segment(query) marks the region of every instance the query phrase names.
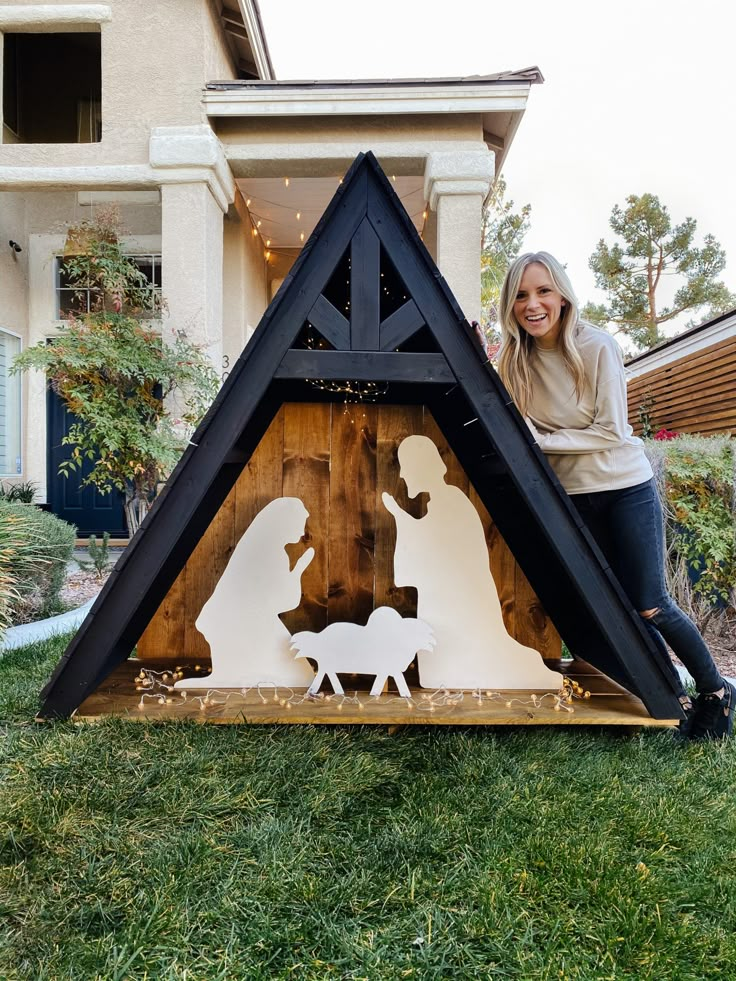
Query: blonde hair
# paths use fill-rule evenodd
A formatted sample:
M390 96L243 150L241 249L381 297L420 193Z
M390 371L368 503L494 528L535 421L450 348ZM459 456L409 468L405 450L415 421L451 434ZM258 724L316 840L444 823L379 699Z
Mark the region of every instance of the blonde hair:
M535 263L544 266L555 288L561 295L565 302L561 311L561 328L558 340L558 347L574 382L577 398L581 398L584 386L584 366L575 340L580 324L578 303L568 276L561 264L549 252L525 253L515 259L508 270L502 287L500 301L500 322L502 337L502 345L499 355L498 370L502 380L523 416L527 413L531 397L531 359L536 356L535 339L519 325L513 310L524 272L528 266Z

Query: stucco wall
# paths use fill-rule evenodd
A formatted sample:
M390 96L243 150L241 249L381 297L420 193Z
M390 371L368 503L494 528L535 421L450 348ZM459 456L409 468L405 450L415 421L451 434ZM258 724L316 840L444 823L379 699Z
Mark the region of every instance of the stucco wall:
M323 115L308 117L242 117L238 118L216 117L211 121L219 137L224 143L247 143L256 144L274 141L288 142L311 141L316 137L325 142L360 139L364 138L376 141L411 139L412 142L443 140L454 141L482 141L481 115L465 113L441 115L428 114L384 114L351 116Z
M0 327L8 329L25 337L27 325L27 303L28 251L26 247L26 204L24 195L0 191ZM11 240L18 242L23 250L20 254L15 252L7 244Z
M208 0L107 0L112 12L111 20L100 25L102 37L102 142L97 144L17 144L0 146L0 164L27 166L130 163L148 162L148 144L151 127L159 125L183 125L207 122L201 104L202 88L209 77L234 78L235 74L227 45ZM26 6L25 0L5 0L4 6ZM52 8L69 0L52 0L42 6Z
M207 0L203 8L204 29L203 33L205 81L233 79L237 77L232 55L229 47L223 39L222 32L216 7L221 5L212 0Z
M222 369L228 370L240 354L259 322L268 304L268 270L264 255L262 241L251 234L252 226L243 198L238 195L224 222L223 289L223 352L229 361Z

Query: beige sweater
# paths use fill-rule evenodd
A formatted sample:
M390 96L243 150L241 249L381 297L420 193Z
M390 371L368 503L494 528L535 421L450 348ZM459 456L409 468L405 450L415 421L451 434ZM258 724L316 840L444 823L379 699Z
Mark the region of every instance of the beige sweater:
M627 418L626 384L620 347L610 335L590 325L582 324L576 337L585 372L585 385L581 400L577 400L573 379L559 351L537 348L532 361L532 395L527 420L534 435L566 491L571 494L596 492L629 487L652 478L652 469L644 452L642 441L634 436Z

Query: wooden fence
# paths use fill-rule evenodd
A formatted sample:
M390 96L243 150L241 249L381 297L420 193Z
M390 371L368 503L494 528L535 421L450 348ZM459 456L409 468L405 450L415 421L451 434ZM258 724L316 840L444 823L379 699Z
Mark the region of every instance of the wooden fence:
M736 433L736 337L730 337L630 380L628 384L628 404L629 420L636 433L642 434L642 413L648 416L653 432L664 428L678 432L708 435L719 433Z
M376 605L390 605L406 616L416 616L416 590L393 585L394 522L379 498L386 489L401 506L418 518L425 512L426 494L410 501L399 475L397 448L406 435L425 434L435 441L448 468L447 480L467 493L480 514L486 535L490 563L499 594L507 630L520 642L539 650L545 658L559 658L561 645L558 635L427 409L420 406L381 406L366 404L288 404L281 408L242 474L150 623L138 645L139 658L168 656L209 660L209 647L194 623L224 570L232 551L257 513L272 499L282 496L300 497L309 513L305 543L288 548L293 562L306 546L314 544L316 555L302 577L303 597L299 608L281 616L289 631L319 630L331 622L343 620L364 623Z

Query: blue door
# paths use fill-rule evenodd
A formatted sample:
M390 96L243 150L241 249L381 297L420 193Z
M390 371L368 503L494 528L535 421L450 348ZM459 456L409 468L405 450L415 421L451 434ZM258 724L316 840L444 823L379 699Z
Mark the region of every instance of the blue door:
M112 538L128 538L124 512L124 495L116 489L104 495L93 486L81 488L81 482L93 467L90 461L85 461L81 470L71 471L67 477L59 473L59 464L71 456L71 447L62 444L62 439L76 419L66 408L59 396L49 388L47 395L47 475L48 501L51 512L66 521L77 526L79 537L86 537L92 534L100 535L107 530Z

